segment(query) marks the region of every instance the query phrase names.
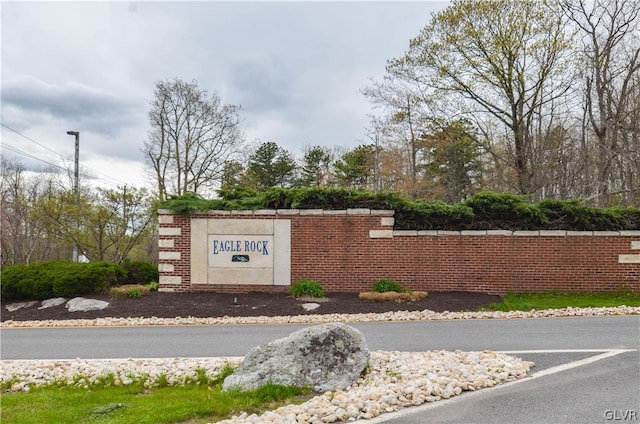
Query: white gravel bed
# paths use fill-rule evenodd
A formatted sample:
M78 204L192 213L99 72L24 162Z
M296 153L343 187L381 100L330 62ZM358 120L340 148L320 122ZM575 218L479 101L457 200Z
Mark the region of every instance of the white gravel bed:
M303 315L270 317L265 316L253 317L226 317L204 318L187 317L165 318L152 317L148 318L105 318L31 321L17 321L9 320L1 323L0 328L59 327L95 327L118 326L174 326L190 325L285 324L319 324L337 322L346 323L394 321L462 320L467 319L522 319L556 317L575 317L629 315L640 315L640 307L633 307L621 306L619 307L585 308L570 308L541 310L502 312L489 311L483 312L451 312L447 311L439 313L430 310L416 311L399 311L383 313L353 314L307 314Z
M412 352L379 352L372 352L370 363L370 372L345 391L328 392L299 405L289 405L258 415L244 413L231 419L219 422L219 424L256 424L260 423L287 424L317 424L370 419L385 413L394 412L404 408L449 398L459 395L463 392L477 390L524 377L534 364L514 357L489 351L478 352L444 351Z
M259 415L243 413L221 423L227 424L256 423L282 423L317 424L373 418L381 414L457 396L463 392L476 390L525 377L534 364L515 357L490 351L474 352L449 351L400 352L372 351L368 373L346 390L325 393L317 396L300 405L289 405ZM100 383L107 376L111 375L113 384L122 385L130 384L135 380L144 379L146 385L151 386L161 378L172 385L181 384L188 379L197 378L197 369L206 370L207 376L214 377L228 364L235 366L241 363L242 357L222 358L123 359L117 360L1 361L0 382L13 382L11 391L28 391L30 385L44 385L62 381L66 384L85 387Z
M0 371L0 384L7 385L11 383L10 391L30 391L31 387L47 386L55 383L64 386L72 386L88 388L96 384L103 384L107 381L119 386L131 384L135 381L144 380L145 387L150 387L162 381L171 386L179 385L190 379L194 379L198 377L197 369L205 370L208 377L212 378L218 375L226 365L237 366L242 362L243 357L218 357L214 358L125 359L84 360L79 358L74 360L2 360Z

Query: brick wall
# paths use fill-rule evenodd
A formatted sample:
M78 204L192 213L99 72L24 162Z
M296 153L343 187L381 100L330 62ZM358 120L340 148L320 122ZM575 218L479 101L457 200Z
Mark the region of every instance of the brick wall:
M622 289L640 290L640 231L607 232L533 231L393 231L393 211L371 211L366 208L342 211L302 210L224 212L220 211L182 216L171 215L168 211L159 211L159 267L161 275L161 289L165 291L191 291L244 292L248 291L283 292L288 287L276 286L190 285L190 220L194 218L291 219L291 280L311 279L320 283L326 292L360 292L370 290L374 282L381 279L391 279L401 284L406 289L432 291L465 291L500 294L510 291L518 292L565 291L614 291Z

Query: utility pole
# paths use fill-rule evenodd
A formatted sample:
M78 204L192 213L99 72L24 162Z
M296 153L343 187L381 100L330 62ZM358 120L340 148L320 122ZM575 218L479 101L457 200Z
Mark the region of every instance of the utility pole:
M78 190L79 178L79 131L67 131L67 134L75 136L75 142L74 179L73 192L76 203L78 202L79 188ZM73 247L72 260L74 262L78 262L78 247L75 243ZM78 224L76 221L76 227Z

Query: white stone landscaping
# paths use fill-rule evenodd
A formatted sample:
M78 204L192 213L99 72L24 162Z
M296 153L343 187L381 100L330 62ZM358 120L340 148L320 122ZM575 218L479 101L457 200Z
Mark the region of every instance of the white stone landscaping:
M515 357L489 351L477 352L445 351L405 352L371 351L368 372L347 389L323 393L299 405L289 405L258 415L242 414L221 422L225 424L258 423L289 423L310 424L329 423L342 420L351 421L371 418L408 407L450 398L467 391L473 391L525 377L533 364ZM227 365L238 366L242 361L240 357L219 358L122 359L114 360L97 360L3 361L0 370L0 383L12 382L10 391L30 391L30 385L40 386L60 382L65 384L88 388L110 375L115 385L127 385L138 379L145 378L145 385L149 388L162 379L172 385L182 384L185 380L197 378L197 369L206 370L207 376L214 377Z

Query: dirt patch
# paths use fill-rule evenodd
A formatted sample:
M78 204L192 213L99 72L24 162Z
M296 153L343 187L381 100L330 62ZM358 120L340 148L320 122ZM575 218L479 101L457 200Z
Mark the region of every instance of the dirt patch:
M320 307L307 313L301 305L309 300L298 300L284 294L247 293L243 294L193 293L167 293L151 292L137 299L113 297L107 295L85 296L89 298L107 301L109 305L105 310L69 313L64 304L44 309L38 309L40 304L10 312L5 306L19 301L2 302L1 321L12 320L19 321L34 320L89 319L107 317L156 317L160 318L187 317L205 318L209 317L274 316L284 316L314 314L329 314L380 313L392 311L418 311L428 309L438 312L449 311L473 311L500 300L499 296L465 292L432 292L424 299L413 302L376 302L360 299L359 294L343 293L330 293L326 295L326 301L320 303Z

